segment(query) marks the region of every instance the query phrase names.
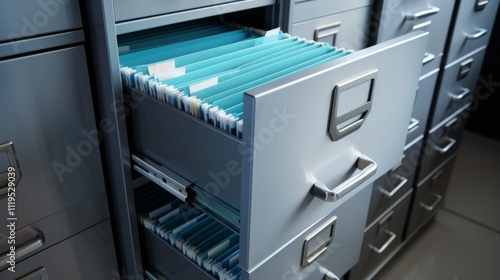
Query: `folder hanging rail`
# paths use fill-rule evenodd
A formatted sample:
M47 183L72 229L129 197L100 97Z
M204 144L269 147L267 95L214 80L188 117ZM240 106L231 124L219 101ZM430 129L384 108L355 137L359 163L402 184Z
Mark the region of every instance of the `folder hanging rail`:
M141 155L137 154L133 154L132 159L134 163L132 168L185 203L192 205L218 220L235 232L239 234L240 220L239 213L219 200L215 197L207 193L192 183L165 167L161 166Z

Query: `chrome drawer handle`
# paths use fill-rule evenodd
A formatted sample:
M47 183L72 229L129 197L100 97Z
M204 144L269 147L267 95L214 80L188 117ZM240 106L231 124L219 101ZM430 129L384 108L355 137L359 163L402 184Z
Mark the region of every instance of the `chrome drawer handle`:
M319 181L314 184L311 189L311 194L325 201L333 202L339 199L344 196L371 177L376 172L377 168L377 163L364 155L361 155L357 160L356 165L357 169L362 171L356 175L351 177L336 187L332 190L326 187L323 183Z
M430 62L435 59L435 55L431 53L425 52L423 62L423 64L426 64Z
M378 248L374 246L371 244L369 244L369 248L371 249L378 254L379 254L383 253L386 249L393 241L396 237L396 234L388 230L385 230L385 233L389 235L389 239L384 243L382 247Z
M406 20L415 20L430 16L438 13L440 10L438 7L432 6L426 10L421 11L413 14L407 14L405 17Z
M480 38L487 34L487 29L481 28L479 28L476 32L472 34L468 34L466 35L466 39L471 40L475 40Z
M434 211L438 205L439 205L443 198L441 195L437 194L433 194L436 198L436 199L432 205L427 205L421 202L420 205L422 207L426 210L430 212Z
M489 0L477 0L476 2L475 11L480 11L484 9L489 2Z
M419 120L414 118L411 118L409 128L408 126L408 131L412 131L412 130L417 128L419 125Z
M450 142L444 147L440 147L436 145L434 145L434 147L439 153L444 154L448 152L457 142L455 139L450 138L446 138L447 142L448 141Z
M21 178L21 173L15 151L13 142L6 142L0 145L0 153L6 152L10 163L10 165L7 171L0 174L0 182L5 182L5 185L0 186L0 197L8 193L8 187L16 187L18 183ZM12 176L13 173L15 177Z
M461 88L461 93L457 95L458 94L455 94L449 93L449 96L454 100L458 101L463 99L471 93L470 89L468 88Z
M15 253L16 261L42 247L44 243L44 239L42 231L35 230L29 227L27 227L16 231L16 241L22 241L21 245L16 243L15 249ZM10 245L8 245L8 240L9 234L0 239L0 248L7 248L7 252L1 252L2 254L0 260L0 269L2 269L9 264L10 254L9 256L10 249Z
M391 176L399 180L400 180L399 184L391 191L390 192L386 190L381 187L379 187L380 192L385 195L385 196L390 198L391 197L395 195L408 181L408 179L398 174L393 173L392 172L390 176Z

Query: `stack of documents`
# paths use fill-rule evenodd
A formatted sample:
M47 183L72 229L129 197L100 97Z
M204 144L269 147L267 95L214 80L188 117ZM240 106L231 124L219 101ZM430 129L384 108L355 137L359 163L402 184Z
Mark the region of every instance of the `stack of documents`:
M187 27L170 29L168 34L153 35L150 46L143 42L136 42L133 37L127 42L120 44L126 49L120 56L122 82L129 86L133 87L241 138L243 131L243 93L252 88L316 65L342 57L351 52L338 49L327 44L309 41L288 35L277 29L264 32L249 28L221 23L214 23L207 25L193 24Z
M239 265L239 234L232 231L217 221L201 211L186 204L174 198L143 215L140 219L141 224L148 229L160 236L194 262L219 279L241 279L241 271ZM158 198L153 195L142 195L135 198L139 205L158 205Z

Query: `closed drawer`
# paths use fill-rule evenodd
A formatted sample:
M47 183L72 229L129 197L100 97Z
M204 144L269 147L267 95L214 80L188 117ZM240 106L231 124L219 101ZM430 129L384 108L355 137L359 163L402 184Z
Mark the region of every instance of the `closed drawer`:
M450 177L453 170L453 164L456 157L451 157L450 159L444 162L429 174L423 181L417 184L414 200L411 207L411 212L409 216L408 224L405 235L405 238L411 237L419 228L435 215L442 205L443 204Z
M446 62L447 65L480 47L488 45L490 39L498 8L499 3L500 1L496 0L482 1L484 0L472 0L468 1L460 1L460 6L456 17L455 26L452 35Z
M350 279L364 279L389 257L398 247L402 243L406 220L412 197L413 190L411 189L402 197L389 209L382 215L375 220L366 230L364 236L360 255L360 259L356 266L352 269L349 275Z
M293 22L296 23L333 14L371 5L373 1L369 0L338 1L336 0L324 0L302 1L296 1L290 5L292 5L292 9L291 13Z
M0 20L0 42L18 40L58 32L66 31L79 28L82 28L79 1L73 0L44 0L40 1L34 0L24 0L22 1L8 0L0 2L0 10L4 11Z
M486 47L482 47L470 54L470 55L445 66L440 88L432 118L431 127L433 128L465 105L473 100L474 96L474 91L478 78L480 74L481 68L486 51Z
M466 105L444 121L438 126L429 131L429 135L422 151L422 156L420 170L419 168L417 182L421 182L432 171L457 152L460 144L463 130L464 130L467 118L471 113L467 110L470 105Z
M16 265L22 263L38 253L48 249L60 242L73 236L109 218L107 199L106 195L102 194L91 199L85 201L38 221L23 227L20 219L4 219L9 227L6 227L0 231L0 252L3 253L1 259L0 270L6 270L10 265L4 261L11 245L15 245L17 254L15 258ZM15 243L12 243L14 239Z
M15 169L13 173L15 189L6 189L7 182L0 182L3 193L15 191L15 197L20 199L16 204L16 214L19 219L19 228L99 194L105 192L99 147L101 129L97 132L83 45L44 53L0 61L0 75L4 81L1 96L0 110L6 119L0 123L0 142L2 146L0 154L0 173L4 174L8 167ZM0 208L7 209L7 198L3 195L0 199ZM7 213L2 210L0 217L6 217Z
M420 138L410 145L405 148L404 155L402 162L374 182L366 224L368 226L392 205L403 196L412 188L418 163L423 141L422 135Z
M293 35L312 40L325 42L337 47L355 50L359 50L366 47L368 42L367 32L369 20L370 7L368 6L343 12L309 20L293 24L293 28L291 32Z
M437 80L439 72L439 69L436 69L421 77L419 81L416 97L412 112L412 116L408 131L408 135L406 141L407 144L411 143L420 136L424 135L429 117L431 104L433 99L434 94Z
M429 31L429 41L427 46L422 69L422 75L440 67L440 61L442 60L446 39L453 11L455 1L442 1L434 0L416 1L394 0L385 1L380 12L380 27L377 41L380 42L402 35L415 30Z
M0 277L6 280L27 277L26 279L42 279L46 280L51 279L111 279L120 275L116 261L112 235L111 225L109 219L98 224L35 255L23 261L15 264L15 273L8 270L4 270L0 272Z
M242 242L240 264L243 270L251 271L311 225L335 210L337 206L349 201L356 192L363 189L394 166L401 160L421 64L420 59L412 54L423 52L427 36L420 32L378 45L265 84L247 91L244 96L243 139L238 138L151 96L132 90L131 97L137 105L130 111L134 149L158 164L171 170L233 208L240 216L239 224ZM274 205L271 211L262 205ZM389 59L402 65L388 64ZM375 143L369 139L385 139ZM356 209L360 205L348 202ZM341 118L349 116L347 123ZM371 106L369 112L364 109Z

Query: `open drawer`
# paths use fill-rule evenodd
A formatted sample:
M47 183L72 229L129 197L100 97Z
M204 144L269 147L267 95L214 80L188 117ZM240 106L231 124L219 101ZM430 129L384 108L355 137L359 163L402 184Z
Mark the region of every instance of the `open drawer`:
M134 168L187 202L197 201L199 194L216 202L238 217L229 221L240 230L240 265L244 273L250 275L291 241L342 205L342 211L359 213L358 222L361 237L368 207L361 207L350 200L400 161L405 142L428 33L416 32L259 86L245 92L244 99L243 136L239 138L153 97L129 88L131 140L136 157ZM292 262L273 267L278 271L287 270Z

